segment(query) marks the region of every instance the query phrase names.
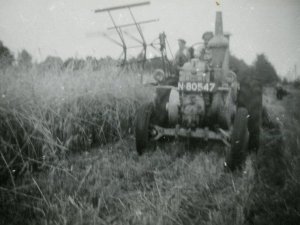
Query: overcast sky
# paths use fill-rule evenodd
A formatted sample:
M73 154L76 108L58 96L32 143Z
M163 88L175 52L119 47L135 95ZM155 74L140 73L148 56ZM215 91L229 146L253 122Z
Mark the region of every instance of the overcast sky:
M159 32L165 31L173 52L177 49L177 38L184 38L188 45L201 41L202 33L208 30L214 30L215 10L222 10L224 30L232 33L230 45L232 53L238 57L244 59L248 64L252 63L258 53L265 53L280 74L284 75L297 64L300 71L300 0L217 0L221 6L216 5L216 0L151 0L151 5L134 8L132 10L138 21L159 18L159 22L143 25L143 30L148 43L157 37ZM99 57L109 55L116 57L120 54L121 48L101 36L97 36L97 32L107 32L106 28L112 25L107 13L95 14L93 10L107 7L140 2L145 0L36 0L0 0L0 40L15 53L24 48L32 54L35 60L40 61L48 55L60 56L64 59L71 56L84 57L88 55ZM127 9L112 12L118 25L133 22ZM131 27L128 31L138 38L138 32ZM107 33L115 39L119 39L113 30ZM128 37L128 45L137 45L132 40ZM128 53L135 55L137 50Z

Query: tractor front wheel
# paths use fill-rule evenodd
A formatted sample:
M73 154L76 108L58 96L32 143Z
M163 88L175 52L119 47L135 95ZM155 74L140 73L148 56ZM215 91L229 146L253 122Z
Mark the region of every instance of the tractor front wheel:
M139 155L143 154L143 153L148 146L150 142L150 131L151 133L150 126L151 116L153 116L154 107L153 103L148 103L143 105L138 109L136 117L135 129L136 149Z
M248 128L248 112L246 108L241 107L237 110L234 121L232 133L231 138L231 149L227 152L226 159L226 166L232 171L239 169L242 167L245 160L248 146L249 135Z

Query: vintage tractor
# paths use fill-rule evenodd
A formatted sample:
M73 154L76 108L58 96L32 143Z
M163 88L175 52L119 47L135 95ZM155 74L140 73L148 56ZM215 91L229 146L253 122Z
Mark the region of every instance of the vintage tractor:
M168 77L156 77L158 84L156 87L156 96L154 101L141 106L137 112L135 132L136 138L136 148L138 153L142 154L151 142L157 142L160 138L169 136L173 137L196 138L206 141L210 140L222 142L226 147L225 161L224 165L231 170L234 170L241 167L245 159L247 150L249 137L248 126L248 110L244 107L239 107L237 103L240 87L235 73L229 69L229 37L223 34L222 16L221 12L216 12L215 34L207 32L204 38L208 42L201 51L202 55L196 58L192 58L180 68L179 77L174 76Z

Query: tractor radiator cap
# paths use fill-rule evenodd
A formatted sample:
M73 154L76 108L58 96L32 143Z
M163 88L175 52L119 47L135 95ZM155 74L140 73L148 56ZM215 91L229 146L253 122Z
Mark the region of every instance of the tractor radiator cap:
M210 48L219 48L224 47L222 48L227 48L229 45L228 39L225 36L221 35L217 35L219 36L215 36L209 41L208 46Z

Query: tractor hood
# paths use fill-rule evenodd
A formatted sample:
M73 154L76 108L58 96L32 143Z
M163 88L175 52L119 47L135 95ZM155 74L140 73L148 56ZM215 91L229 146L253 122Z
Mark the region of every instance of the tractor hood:
M215 33L213 38L209 41L208 46L211 50L212 56L212 63L213 67L217 67L221 68L222 67L226 51L227 50L229 45L229 41L228 38L225 37L223 31L222 12L218 11L217 13L216 11Z

